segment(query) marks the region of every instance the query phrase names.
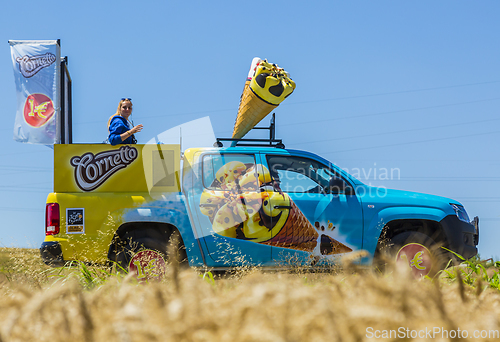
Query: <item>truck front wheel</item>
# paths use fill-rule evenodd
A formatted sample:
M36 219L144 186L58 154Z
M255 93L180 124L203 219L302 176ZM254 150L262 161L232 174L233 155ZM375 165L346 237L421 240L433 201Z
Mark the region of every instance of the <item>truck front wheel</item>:
M410 272L417 278L425 276L434 276L440 270L446 266L445 254L437 243L430 237L422 233L413 231L407 231L396 235L387 242L384 249L385 258L393 261L397 264L406 265L410 268Z

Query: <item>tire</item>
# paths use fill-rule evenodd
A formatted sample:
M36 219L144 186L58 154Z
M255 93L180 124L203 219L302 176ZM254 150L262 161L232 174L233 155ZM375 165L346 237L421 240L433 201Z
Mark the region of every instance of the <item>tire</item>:
M136 272L140 276L141 270L137 268L139 264L143 267L148 267L156 264L161 266L165 269L167 263L173 261L183 269L189 266L187 260L187 256L183 241L177 230L175 230L171 233L153 228L147 228L143 229L135 229L127 232L122 235L115 244L115 248L114 259L118 265L118 269L122 269L127 272ZM137 256L139 258L145 257L147 260L142 260L140 263L133 259ZM142 253L138 255L141 251L151 251ZM157 260L150 264L148 261ZM164 269L160 272L164 274ZM149 263L143 264L146 261Z
M120 252L117 256L117 262L121 268L130 273L135 273L138 280L153 279L161 279L165 273L166 268L166 264L168 260L166 250L166 246L160 242L150 237L142 237L144 238L130 239L129 241Z
M423 233L412 231L407 231L394 236L378 251L375 263L380 269L384 269L387 263L407 264L411 271L412 275L416 278L427 276L433 277L435 275L446 266L446 254L432 238Z

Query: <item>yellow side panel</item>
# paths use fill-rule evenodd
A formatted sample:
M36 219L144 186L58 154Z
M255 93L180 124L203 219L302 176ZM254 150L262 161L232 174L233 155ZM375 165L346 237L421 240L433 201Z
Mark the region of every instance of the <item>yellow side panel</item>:
M129 193L138 192L175 192L180 191L179 179L180 161L180 145L121 145L113 146L105 144L79 144L63 145L54 145L54 192L58 193L65 192L73 193L90 192L125 192Z
M113 146L105 144L79 144L63 145L54 145L54 193L48 195L47 203L60 203L60 233L56 236L47 236L45 241L59 241L62 247L64 260L78 260L103 262L106 260L110 242L115 232L123 222L123 215L162 194L180 192L180 145L123 145Z

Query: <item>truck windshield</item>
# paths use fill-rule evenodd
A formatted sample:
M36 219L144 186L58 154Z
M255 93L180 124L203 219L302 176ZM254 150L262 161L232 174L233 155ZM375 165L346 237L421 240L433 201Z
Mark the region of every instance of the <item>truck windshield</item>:
M271 176L280 183L281 190L288 192L302 193L306 192L313 193L326 193L332 178L341 178L323 164L311 159L301 157L279 156L266 156L270 170Z

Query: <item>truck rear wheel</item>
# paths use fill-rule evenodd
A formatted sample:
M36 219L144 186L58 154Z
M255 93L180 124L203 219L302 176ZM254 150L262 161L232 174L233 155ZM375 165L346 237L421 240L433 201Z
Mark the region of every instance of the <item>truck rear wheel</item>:
M167 260L166 246L153 238L143 237L144 238L132 239L126 244L121 252L117 256L117 263L124 269L135 274L138 280L144 280L161 279L165 273Z

